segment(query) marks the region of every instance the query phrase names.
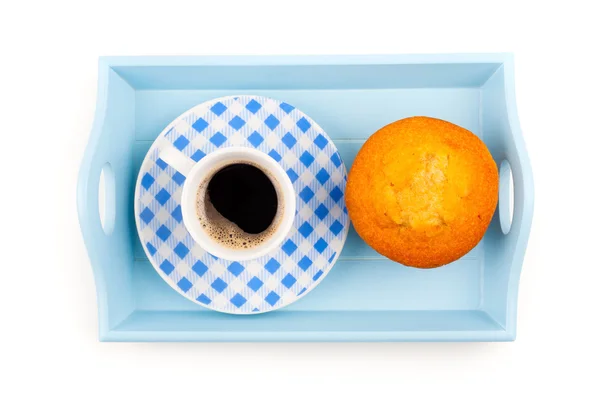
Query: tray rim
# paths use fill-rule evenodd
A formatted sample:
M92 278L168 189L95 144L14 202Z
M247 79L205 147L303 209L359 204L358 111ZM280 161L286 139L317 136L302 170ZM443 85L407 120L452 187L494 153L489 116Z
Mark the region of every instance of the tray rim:
M337 55L269 55L247 56L243 55L189 56L103 56L99 57L100 68L149 66L153 67L174 66L254 66L277 65L371 65L408 64L442 64L479 63L493 63L512 64L515 56L511 53L457 53L435 54L416 54L409 54Z
M498 63L504 67L504 78L505 100L508 122L515 144L517 155L522 165L521 178L524 183L523 218L516 242L510 267L507 298L507 319L506 326L501 326L494 338L484 335L452 335L427 337L423 332L412 332L418 335L400 334L386 340L446 340L456 341L499 340L514 340L516 336L516 317L519 280L532 222L534 198L534 190L532 170L519 122L516 104L514 73L514 57L512 53L460 53L456 54L408 54L364 55L301 55L239 56L235 55L219 56L103 56L98 59L98 86L95 113L91 131L79 172L77 188L77 205L80 225L94 274L98 301L99 319L99 332L101 340L137 340L108 327L108 302L104 277L97 260L99 256L91 244L95 235L91 221L94 211L89 207L88 188L93 162L101 136L108 105L108 81L110 72L121 67L149 66L154 67L177 66L257 66L280 65L361 65L416 64ZM367 341L376 341L385 340L372 332L362 332L362 335L345 338L340 336L338 340ZM186 340L185 335L179 337L154 331L153 338L138 336L138 340ZM251 338L248 340L279 340L263 330L264 336ZM336 340L334 337L318 335L306 340ZM186 339L188 340L220 340L209 336ZM298 341L303 340L300 336L281 340ZM306 332L296 332L302 336Z

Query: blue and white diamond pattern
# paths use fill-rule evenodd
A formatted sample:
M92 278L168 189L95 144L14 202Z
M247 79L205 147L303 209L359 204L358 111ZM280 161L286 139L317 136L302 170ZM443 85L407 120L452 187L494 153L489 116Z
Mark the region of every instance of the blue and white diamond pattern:
M186 298L214 310L228 313L247 314L271 311L292 303L313 289L330 270L341 252L349 227L349 220L344 203L344 193L347 176L345 167L334 144L324 131L309 117L290 104L265 97L243 95L218 98L201 104L188 111L171 123L159 136L144 159L137 182L135 201L137 227L141 241L152 264L164 280ZM181 188L186 178L158 157L163 146L172 146L196 162L215 149L233 146L244 146L258 149L269 155L281 165L291 179L297 194L297 212L293 228L279 248L262 257L250 261L234 262L217 258L206 252L193 240L183 224L180 207Z

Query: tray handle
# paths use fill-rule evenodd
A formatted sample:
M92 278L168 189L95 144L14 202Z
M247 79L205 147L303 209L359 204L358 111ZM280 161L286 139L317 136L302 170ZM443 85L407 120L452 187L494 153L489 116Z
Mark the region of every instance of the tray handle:
M127 176L116 175L113 171L118 172L126 169L123 164L130 161L125 155L131 153L130 144L126 144L122 151L114 147L113 143L123 138L122 131L133 129L133 110L123 106L122 102L125 98L129 104L134 90L114 72L106 60L101 58L99 64L98 89L95 115L89 140L80 167L77 189L77 208L80 226L94 275L98 300L100 337L105 336L110 329L119 323L130 314L134 306L133 297L123 289L131 279L131 271L128 266L133 255L129 241L129 221L120 217L126 214L127 196L117 198L117 191L128 185ZM99 195L101 174L104 178L105 205L104 228L100 218L99 205ZM109 84L113 86L109 100ZM110 288L106 283L111 282ZM117 213L120 220L116 220Z
M529 238L534 212L534 184L532 168L523 136L520 126L516 104L514 72L514 65L512 56L506 60L505 73L505 92L506 108L509 127L512 132L513 146L509 146L505 157L509 163L512 171L514 188L514 211L510 231L504 235L511 250L512 256L508 281L506 316L502 319L506 321L505 327L510 338L514 339L516 334L516 320L519 279Z

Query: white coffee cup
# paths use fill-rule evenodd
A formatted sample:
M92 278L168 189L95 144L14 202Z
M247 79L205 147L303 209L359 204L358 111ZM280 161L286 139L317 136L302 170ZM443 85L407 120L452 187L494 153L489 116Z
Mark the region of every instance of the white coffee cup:
M265 153L251 148L243 147L231 147L217 150L207 155L197 163L177 150L169 142L161 152L159 157L186 177L182 190L181 205L182 216L184 224L194 240L206 251L219 258L234 261L240 261L252 259L265 255L279 246L291 230L294 221L296 210L296 194L291 181L286 173L278 163ZM281 216L274 223L278 223L277 227L265 240L251 248L232 248L221 243L212 237L202 225L197 212L197 199L199 186L208 181L218 171L228 165L240 163L246 162L255 165L264 170L277 188L278 202L282 208Z

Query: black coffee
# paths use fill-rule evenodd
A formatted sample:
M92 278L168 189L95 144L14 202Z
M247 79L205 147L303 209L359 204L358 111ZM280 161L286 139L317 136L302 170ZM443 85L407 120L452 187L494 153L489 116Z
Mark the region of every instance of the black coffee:
M245 232L251 234L258 234L267 230L275 218L278 208L277 192L271 180L261 169L249 164L238 163L226 166L217 172L208 183L207 194L209 200L217 211L225 218L234 223Z
M198 218L203 227L210 236L219 243L235 249L248 249L259 245L270 238L277 229L283 216L284 206L278 199L280 189L275 180L258 166L242 162L235 162L220 169L209 178L199 185L196 201Z

